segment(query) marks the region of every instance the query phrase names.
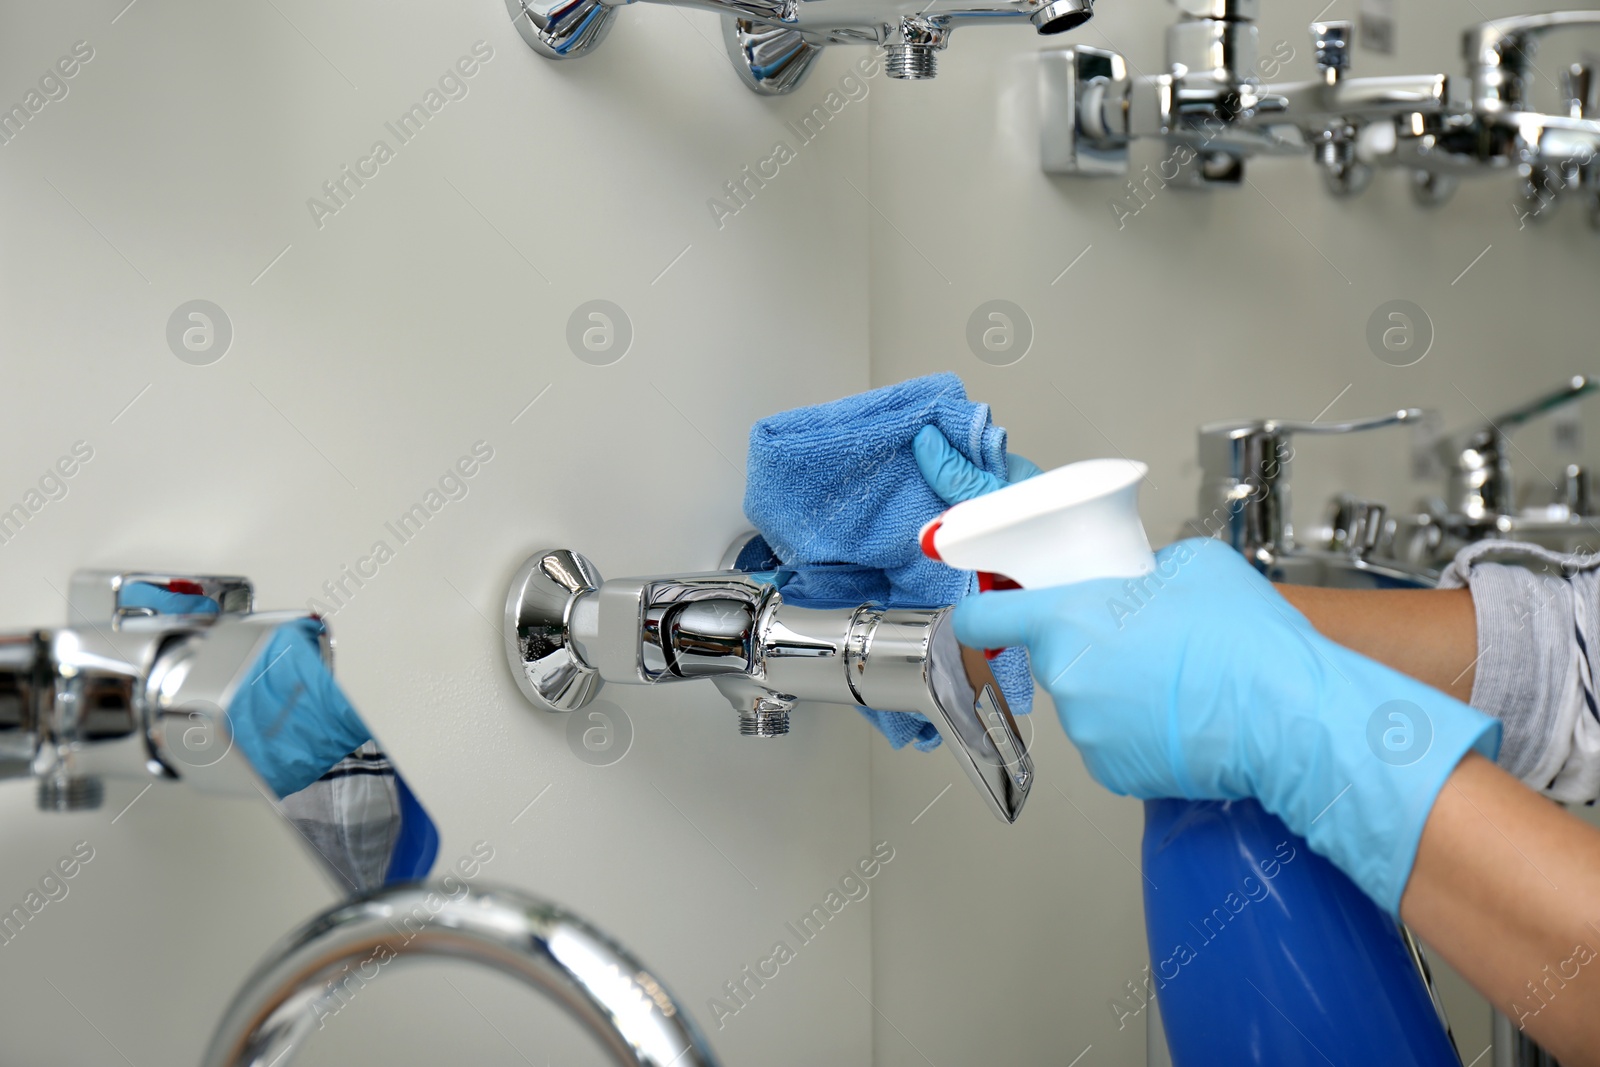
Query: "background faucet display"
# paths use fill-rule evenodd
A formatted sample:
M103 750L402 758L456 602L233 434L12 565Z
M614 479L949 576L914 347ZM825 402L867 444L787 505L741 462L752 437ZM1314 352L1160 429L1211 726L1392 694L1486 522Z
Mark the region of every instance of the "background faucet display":
M1561 113L1540 113L1529 98L1535 52L1540 37L1558 29L1600 26L1600 12L1572 11L1489 20L1466 31L1462 40L1471 88L1467 99L1453 99L1446 74L1357 78L1348 76L1355 25L1343 20L1310 25L1316 80L1265 84L1258 76L1258 0L1173 0L1181 13L1166 35L1166 73L1133 78L1123 54L1086 45L1047 51L1041 55L1042 167L1051 174L1115 177L1129 173L1128 144L1139 138L1159 138L1177 147L1160 180L1200 186L1243 182L1245 160L1255 155L1312 155L1333 195L1359 194L1379 166L1410 169L1417 201L1431 206L1449 199L1463 175L1512 173L1519 179L1523 221L1542 219L1561 197L1583 197L1592 223L1600 228L1600 121L1592 63L1575 64L1561 72Z
M712 9L722 14L724 44L742 81L754 91L768 96L790 92L801 84L824 45L865 44L884 47L889 77L912 80L934 78L938 51L947 46L949 34L956 26L981 22L1028 20L1041 35L1057 34L1075 28L1092 18L1094 0L805 0L655 0ZM514 22L529 46L550 60L581 56L601 43L622 3L605 0L505 0Z

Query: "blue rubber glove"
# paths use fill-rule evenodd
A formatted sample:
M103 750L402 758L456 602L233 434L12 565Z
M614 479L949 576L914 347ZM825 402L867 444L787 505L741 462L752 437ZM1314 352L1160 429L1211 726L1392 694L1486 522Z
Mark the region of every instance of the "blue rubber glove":
M323 663L318 639L324 624L308 617L279 627L239 685L227 711L233 735L245 757L280 799L308 786L372 736Z
M1007 454L1007 482L1002 482L995 476L979 468L958 451L936 427L930 425L922 428L913 440L914 457L925 480L939 497L951 506L1042 473L1040 468L1027 459L1014 454Z
M1424 825L1444 782L1469 750L1493 759L1499 747L1499 722L1433 689L1323 638L1244 558L1221 542L1199 539L1180 542L1157 553L1157 571L1139 580L1105 579L1046 589L997 592L967 598L953 619L957 638L973 648L1027 644L1036 678L1053 696L1061 722L1094 777L1113 792L1144 798L1238 799L1253 797L1348 874L1374 900L1396 916Z

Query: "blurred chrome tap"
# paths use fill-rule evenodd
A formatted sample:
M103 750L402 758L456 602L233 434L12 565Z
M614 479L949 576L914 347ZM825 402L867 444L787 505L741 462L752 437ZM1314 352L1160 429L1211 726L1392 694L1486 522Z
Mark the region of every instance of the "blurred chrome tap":
M1176 146L1156 177L1190 184L1239 183L1249 156L1311 154L1332 194L1360 193L1377 167L1409 168L1418 201L1432 206L1449 198L1463 175L1509 173L1519 178L1522 222L1541 220L1562 197L1582 197L1592 223L1600 227L1600 114L1594 66L1576 63L1561 74L1562 105L1558 113L1538 112L1529 100L1536 44L1545 34L1562 29L1600 26L1600 11L1571 11L1490 20L1465 32L1464 44L1471 86L1469 100L1453 102L1446 74L1350 78L1351 22L1321 22L1310 25L1317 79L1274 85L1258 78L1257 0L1175 0L1181 17L1167 32L1166 73L1131 79L1125 58L1115 52L1080 45L1041 53L1042 166L1050 174L1126 176L1129 144L1137 138L1159 138Z
M1509 17L1483 22L1465 32L1462 45L1471 80L1470 100L1442 108L1421 110L1397 122L1395 145L1385 162L1414 169L1419 196L1432 203L1444 198L1463 175L1510 173L1518 177L1522 224L1544 220L1563 198L1576 197L1586 201L1591 223L1600 228L1600 168L1595 165L1600 150L1600 113L1596 110L1594 69L1586 64L1573 65L1562 73L1563 106L1560 113L1544 113L1533 107L1530 91L1538 42L1556 30L1600 27L1600 10Z
M791 91L802 82L823 47L836 44L867 44L884 48L887 74L898 79L926 79L935 76L937 53L947 46L949 33L963 24L1027 21L1041 34L1056 34L1075 28L1093 16L1093 0L651 0L655 2L709 9L723 14L724 42L743 82L759 94L778 94ZM529 47L549 59L567 59L589 52L604 38L618 9L633 0L505 0L514 22Z
M1056 174L1126 175L1129 143L1138 138L1158 138L1173 144L1175 165L1160 178L1194 184L1242 182L1245 159L1258 155L1301 155L1310 150L1325 172L1330 189L1343 195L1363 188L1371 173L1355 158L1355 145L1364 126L1445 102L1448 82L1445 74L1357 79L1348 76L1351 22L1318 22L1310 26L1318 78L1303 82L1269 83L1260 78L1258 0L1174 0L1180 17L1166 32L1166 72L1148 77L1130 78L1126 59L1116 52L1081 45L1041 53L1044 118L1041 139L1044 170Z
M645 685L710 678L738 713L739 729L745 736L774 737L789 733L790 714L802 701L918 713L934 724L952 754L997 818L1014 823L1032 787L1033 764L983 653L957 644L950 623L951 608L897 609L870 603L840 608L809 608L786 602L773 584L735 570L603 581L588 559L565 548L537 552L518 571L508 592L504 633L508 662L526 698L547 711L569 711L585 706L604 682Z

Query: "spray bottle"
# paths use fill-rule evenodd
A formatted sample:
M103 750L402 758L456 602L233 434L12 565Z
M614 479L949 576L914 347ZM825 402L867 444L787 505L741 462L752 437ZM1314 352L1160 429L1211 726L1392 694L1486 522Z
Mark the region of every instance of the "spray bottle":
M1130 990L1118 1014L1137 1015L1156 997L1174 1067L1312 1067L1382 1064L1392 1067L1458 1067L1461 1061L1425 979L1426 968L1414 939L1351 881L1254 800L1216 801L1148 800L1142 851L1147 936L1151 962L1141 989ZM954 567L979 572L980 589L1039 588L1097 578L1140 578L1157 568L1136 507L1145 464L1120 459L1100 459L1071 464L952 507L921 530L923 552Z

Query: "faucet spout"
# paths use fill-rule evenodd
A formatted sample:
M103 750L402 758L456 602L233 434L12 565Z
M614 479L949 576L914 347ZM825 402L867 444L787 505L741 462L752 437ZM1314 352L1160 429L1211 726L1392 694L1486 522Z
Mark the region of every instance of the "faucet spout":
M352 967L363 975L393 961L431 957L465 959L518 979L550 999L590 1033L615 1063L629 1067L716 1067L717 1060L692 1018L652 973L609 936L568 912L532 896L504 888L415 884L389 888L333 906L296 930L251 973L222 1018L203 1059L204 1067L280 1067L338 1005L338 996Z

